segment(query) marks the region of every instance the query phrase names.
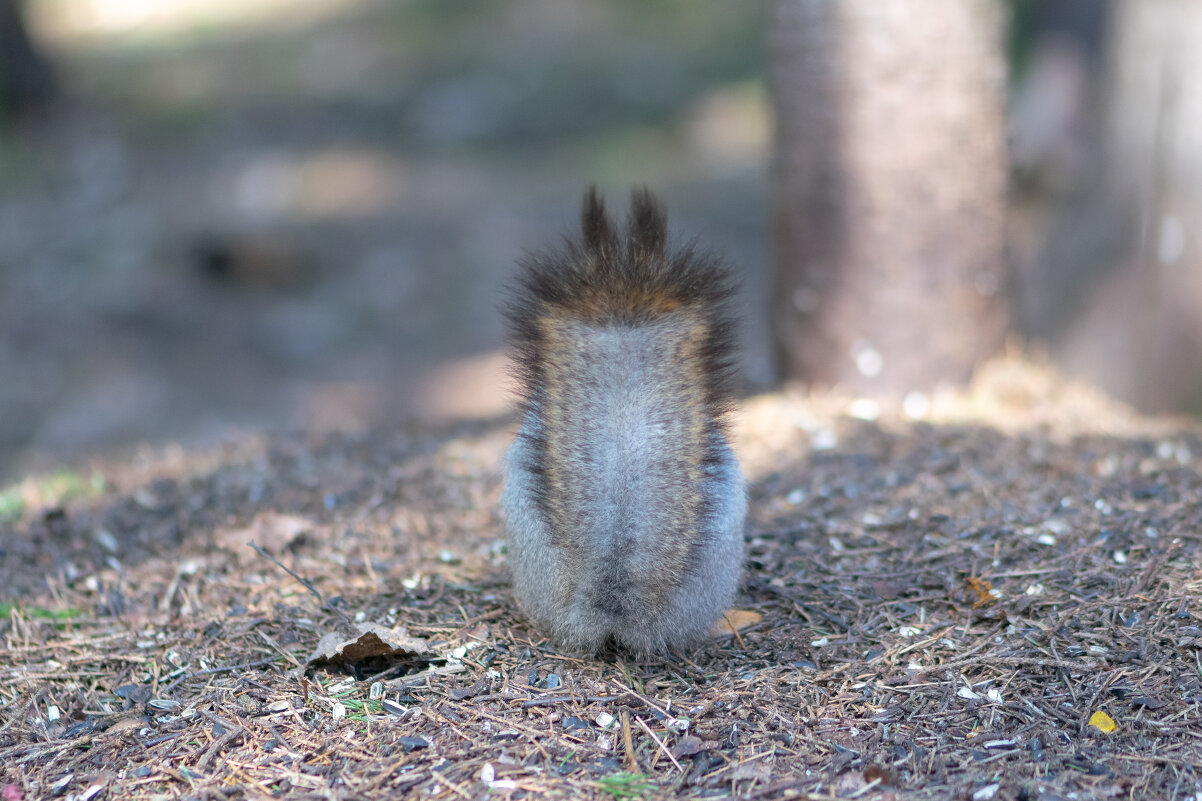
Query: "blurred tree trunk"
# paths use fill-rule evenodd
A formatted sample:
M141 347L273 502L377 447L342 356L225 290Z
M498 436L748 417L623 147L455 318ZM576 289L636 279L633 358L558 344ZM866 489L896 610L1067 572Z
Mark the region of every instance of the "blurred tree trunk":
M1058 344L1057 356L1070 372L1085 375L1117 395L1148 410L1202 410L1202 124L1202 3L1197 0L1114 0L1102 140L1090 202L1075 212L1076 224L1053 229L1041 269L1051 271L1092 265L1089 283L1077 288L1088 300L1086 311Z
M1015 269L1015 326L1026 336L1044 341L1058 337L1081 304L1081 286L1095 280L1101 263L1096 253L1113 246L1120 232L1098 229L1091 221L1105 201L1100 190L1102 100L1105 90L1105 49L1109 40L1110 0L1042 0L1017 4L1010 45L1015 58L1008 120L1012 179L1008 226L1008 252ZM1083 249L1095 251L1084 258Z
M0 0L0 117L18 116L45 105L52 97L54 90L53 74L49 63L36 47L30 36L22 15L21 0Z
M783 375L875 395L892 396L968 379L975 364L1000 348L1009 322L1009 275L1004 258L1005 146L1003 123L1003 4L990 0L772 0L770 19L771 74L777 118L775 224L776 257L774 331Z

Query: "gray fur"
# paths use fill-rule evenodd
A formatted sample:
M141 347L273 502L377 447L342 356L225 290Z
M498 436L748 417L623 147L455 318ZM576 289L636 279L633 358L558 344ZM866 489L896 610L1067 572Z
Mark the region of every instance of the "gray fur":
M669 647L684 647L702 640L733 599L741 571L743 555L743 528L747 507L744 481L733 453L720 434L713 432L711 445L719 455L703 480L712 505L704 529L699 531L692 568L680 576L662 576L662 580L679 579L667 602L658 608L632 609L629 614L616 616L599 611L591 602L588 581L604 575L610 553L604 544L613 537L601 531L600 542L583 541L584 561L575 582L582 588L567 598L560 592L570 560L551 541L551 532L535 496L541 478L530 469L534 458L529 443L540 424L536 412L528 412L516 440L506 455L503 506L509 533L509 557L515 594L524 612L557 641L573 649L594 653L610 643L641 654L662 652ZM629 561L633 563L647 555L637 542L632 544ZM666 511L672 499L666 497L662 505ZM643 532L653 539L656 532Z
M583 249L531 260L509 312L523 387L523 423L506 459L503 499L514 591L522 610L562 646L591 653L613 645L643 655L702 641L733 598L742 568L746 486L724 434L731 328L724 303L729 294L726 274L711 258L688 251L664 254L664 213L648 193L636 193L624 246L610 224L595 192L585 202Z

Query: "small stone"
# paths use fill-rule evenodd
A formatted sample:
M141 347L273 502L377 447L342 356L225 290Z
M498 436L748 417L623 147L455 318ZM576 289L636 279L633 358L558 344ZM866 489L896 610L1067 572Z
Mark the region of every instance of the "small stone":
M995 796L1000 788L1000 783L994 783L979 789L973 793L972 797L973 801L987 801Z
M702 739L696 736L691 735L680 738L673 749L673 755L678 758L685 756L692 756L702 751L704 746Z
M1130 704L1135 707L1144 707L1151 710L1159 709L1165 706L1167 702L1160 700L1142 696L1131 698Z
M104 529L100 529L95 532L95 539L108 553L115 554L119 549L119 545L117 540L112 533Z

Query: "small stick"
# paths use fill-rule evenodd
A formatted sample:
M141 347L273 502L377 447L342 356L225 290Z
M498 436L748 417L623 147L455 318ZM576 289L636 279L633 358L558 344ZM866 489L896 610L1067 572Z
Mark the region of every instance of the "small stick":
M334 612L346 622L351 622L350 618L342 610L327 604L322 595L311 582L290 569L251 540L247 544L262 556L269 560L301 584L316 597L321 608Z
M183 681L194 678L226 672L265 666L276 661L275 657L250 662L227 666L212 668L190 673L184 674L178 677L160 692L165 695L170 692Z
M452 639L458 638L466 629L475 624L501 615L505 611L502 609L497 609L469 618L466 615L460 607L465 619L458 629L452 634Z
M471 797L459 786L453 783L448 779L440 774L436 771L431 771L431 776L436 780L441 783L457 795L463 798L470 799Z
M640 772L639 766L635 756L632 740L632 736L628 713L625 711L621 711L621 723L624 747L628 771L634 773Z
M740 634L737 627L732 623L726 612L723 612L723 619L727 626L730 629L742 650L747 650L747 647Z
M276 728L274 724L268 723L268 728L275 740L279 742L288 753L294 757L300 755L291 746L284 737L282 733Z
M167 734L139 743L144 748L150 748L151 747L187 734L185 731L180 731Z
M19 720L25 720L34 707L46 694L46 689L42 688L35 693L34 697L29 701L22 712L18 715L11 718L0 726L0 733L2 733Z
M666 710L653 703L643 695L633 690L629 687L614 679L610 679L611 683L615 685L622 690L626 694L650 708L660 713L666 718L671 717Z
M587 703L609 703L622 699L624 695L610 696L589 696L581 697L566 695L562 696L542 697L524 700L520 707L525 708L538 706L551 705L576 701L583 701ZM487 700L497 700L484 696L480 696L472 700L478 701Z
M642 719L636 716L636 723L650 736L660 749L668 758L677 769L683 774L684 770L677 760L666 747L662 741L658 738Z
M211 743L207 748L205 753L198 762L198 766L203 770L208 770L221 751L236 740L241 738L248 732L239 726L227 731Z
M873 789L882 782L882 779L879 777L874 779L864 786L855 791L848 797L854 799L862 796Z

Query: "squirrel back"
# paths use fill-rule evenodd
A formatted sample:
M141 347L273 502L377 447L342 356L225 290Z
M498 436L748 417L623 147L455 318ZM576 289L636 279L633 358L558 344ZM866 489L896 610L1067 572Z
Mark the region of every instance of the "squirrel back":
M508 312L524 416L521 429L507 459L504 499L516 596L526 613L566 646L594 652L610 643L643 653L700 640L732 598L742 561L742 524L746 506L743 482L725 437L733 358L730 279L719 262L690 248L667 252L665 212L648 191L635 191L625 231L616 231L594 189L585 198L581 240L525 260Z

